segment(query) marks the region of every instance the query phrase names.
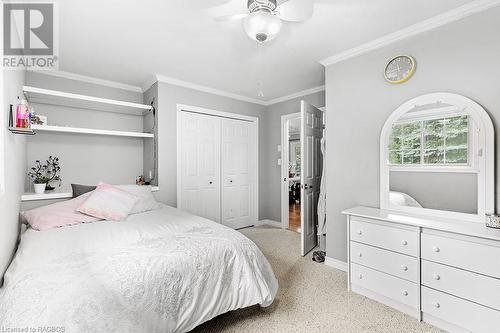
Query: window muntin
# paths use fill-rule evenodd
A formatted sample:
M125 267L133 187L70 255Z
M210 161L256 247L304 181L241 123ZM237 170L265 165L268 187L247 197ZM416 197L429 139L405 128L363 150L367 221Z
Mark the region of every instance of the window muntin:
M393 125L389 141L388 148L389 152L388 156L390 165L397 166L461 166L470 165L469 160L469 117L466 115L458 115L438 118L431 118L400 122Z

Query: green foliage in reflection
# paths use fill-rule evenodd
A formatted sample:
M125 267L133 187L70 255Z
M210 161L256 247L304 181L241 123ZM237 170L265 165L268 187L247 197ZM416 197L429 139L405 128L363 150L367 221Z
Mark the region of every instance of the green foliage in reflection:
M464 164L468 163L468 116L458 116L454 117L416 121L404 123L395 124L392 129L388 147L389 151L389 162L394 165L416 165L425 164L430 165L457 164Z

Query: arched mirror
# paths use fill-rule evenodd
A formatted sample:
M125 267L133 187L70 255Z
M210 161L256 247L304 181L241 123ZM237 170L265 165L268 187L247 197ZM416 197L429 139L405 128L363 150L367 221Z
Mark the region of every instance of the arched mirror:
M405 103L395 110L385 123L381 135L380 152L381 208L437 216L484 222L486 214L494 213L494 129L490 118L484 109L477 103L463 96L449 93L434 93L417 97Z

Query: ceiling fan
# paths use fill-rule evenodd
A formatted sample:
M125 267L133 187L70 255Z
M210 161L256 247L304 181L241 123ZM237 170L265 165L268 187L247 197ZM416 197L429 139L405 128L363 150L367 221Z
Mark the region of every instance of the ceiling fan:
M302 22L307 20L312 17L314 6L314 0L228 0L225 5L218 7L215 11L214 20L220 22L240 19L244 19L244 28L249 37L257 42L262 43L272 40L278 35L281 29L283 21L292 22ZM221 13L228 12L232 14L220 15Z

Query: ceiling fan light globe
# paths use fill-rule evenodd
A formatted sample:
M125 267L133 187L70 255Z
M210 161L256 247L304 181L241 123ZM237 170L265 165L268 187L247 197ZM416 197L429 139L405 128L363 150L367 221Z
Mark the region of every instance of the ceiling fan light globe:
M282 25L281 19L272 13L268 11L264 10L260 10L250 14L245 18L243 23L245 31L250 38L256 41L261 42L269 41L275 38L279 33L281 29Z

